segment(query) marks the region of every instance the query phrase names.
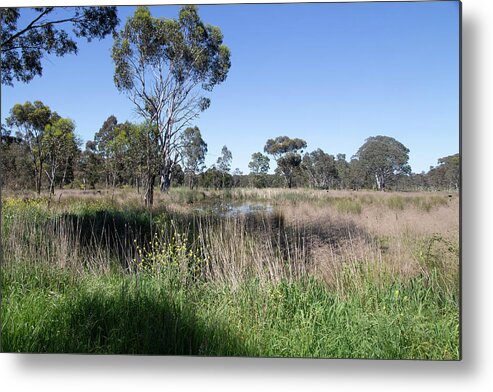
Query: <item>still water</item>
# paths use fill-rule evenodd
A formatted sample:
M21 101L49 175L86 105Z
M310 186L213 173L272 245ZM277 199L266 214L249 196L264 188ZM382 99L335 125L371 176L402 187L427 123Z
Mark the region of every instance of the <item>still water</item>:
M265 203L253 203L249 202L239 203L234 203L221 201L221 202L208 203L201 206L195 209L196 212L203 214L214 214L226 217L231 217L240 215L244 215L257 213L270 214L274 212L272 205Z

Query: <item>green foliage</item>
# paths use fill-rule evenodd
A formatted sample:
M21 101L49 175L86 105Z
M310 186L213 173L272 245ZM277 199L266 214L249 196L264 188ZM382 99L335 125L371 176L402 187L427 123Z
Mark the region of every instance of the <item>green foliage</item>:
M192 245L187 238L187 233L180 233L176 232L171 224L169 225L164 222L149 243L143 249L136 243L137 254L134 260L137 268L147 273L160 275L165 274L171 279L177 279L186 282L191 279L194 280L198 279L207 261ZM170 236L169 235L170 229L175 233Z
M269 167L269 163L270 159L266 156L259 152L257 152L252 154L251 159L248 166L250 170L250 174L253 178L252 185L256 187L262 188L267 186L267 178L266 174L268 173Z
M267 173L269 169L269 163L270 159L266 156L259 152L255 152L257 153L252 154L250 163L248 165L251 171L251 174L258 175Z
M128 19L122 31L115 35L112 56L115 66L114 81L117 88L121 91L127 93L136 107L138 114L152 126L157 127L156 138L150 140L151 144L157 143L157 148L149 151L159 162L161 191L167 191L171 184L171 176L172 168L177 162L179 154L176 150L181 130L209 106L211 100L202 94L226 79L231 64L229 50L223 43L223 37L220 29L202 22L195 6L182 6L178 19L165 19L152 17L147 7L137 7L134 16ZM155 173L148 167L146 194L146 205L151 206Z
M214 189L228 188L232 186L233 177L229 173L225 173L221 171L214 167L207 169L204 173L201 173L199 182L200 186L207 188L216 188Z
M54 54L60 56L71 53L77 54L77 43L66 31L57 27L64 25L71 25L73 34L78 38L82 37L90 41L94 38L101 39L113 32L118 23L116 7L39 7L32 10L38 14L23 27L17 25L21 12L19 8L0 8L1 32L1 52L2 56L1 75L1 83L7 85L13 85L13 80L24 82L29 82L36 76L42 76L41 59L47 54Z
M286 136L280 136L273 139L268 139L264 148L264 151L269 154L274 156L277 160L281 156L288 153L296 152L303 149L307 147L306 141L301 139L297 138L292 139Z
M393 138L381 135L366 139L365 143L361 146L356 154L359 162L367 175L373 177L376 181L377 189L384 190L387 182L392 179L397 174L404 173L408 174L412 171L408 164L409 156L409 149Z
M323 189L329 189L333 187L338 176L336 164L334 157L326 153L320 148L310 153L306 153L303 158L302 165L303 171L307 176L312 187Z
M277 171L282 174L288 187L291 188L293 184L293 178L299 171L302 159L298 151L306 147L306 141L296 138L292 139L286 136L280 136L274 139L268 139L264 148L264 151L269 154L274 156L278 165Z
M404 210L404 209L406 205L407 204L406 199L401 196L394 195L387 199L387 204L391 209L398 210Z
M45 163L47 150L45 145L47 141L52 141L56 139L55 137L44 138L45 129L51 132L55 123L59 125L54 127L58 129L61 127L66 130L71 126L66 123L67 119L60 122L60 117L56 112L52 112L49 107L45 105L40 101L30 102L28 101L23 104L16 104L10 111L10 115L6 120L8 126L12 126L16 128L18 137L25 143L33 166L34 172L35 187L38 194L41 192L41 185L43 171ZM50 133L54 136L54 131Z
M276 234L287 222L277 215L272 220L277 226L263 226L253 217L243 220L196 217L188 217L161 209L152 212L126 201L120 207L109 199L68 201L56 209L47 209L47 199L3 198L2 203L2 242L5 258L0 275L2 291L2 350L9 352L53 352L257 356L353 358L459 359L459 304L458 245L438 234L422 238L414 243L412 258L419 261L418 270L406 277L379 268L382 260L343 260L331 284L305 274L267 278L272 260L259 261L260 269L239 274L239 265L227 255L228 248L243 244L239 252L251 263L248 244L255 250L263 245L266 238L254 231L251 237L243 232L244 227ZM322 199L341 211L357 214L357 203L378 203L381 197L376 194L364 198L349 197ZM203 200L204 192L181 188L171 191L172 201ZM279 195L293 201L312 200L327 192L293 190ZM310 234L307 227L291 235L288 228L282 228L287 244L300 235L310 243ZM392 236L382 236L374 240L382 253L389 252ZM219 247L216 256L204 236L215 236ZM114 262L122 250L133 262L121 265ZM78 261L64 267L58 263L62 255ZM232 267L235 280L228 280L220 271ZM242 191L233 190L222 196L233 198ZM218 264L216 258L225 254L225 264ZM321 226L312 228L312 233L322 230ZM290 257L280 249L280 257ZM86 247L85 254L78 246Z
M54 192L55 181L60 169L62 169L64 174L61 182L63 187L69 166L72 165L75 158L79 151L79 142L74 133L75 125L72 120L65 118L58 118L45 126L45 129L42 138L42 148L45 159L46 165L45 173L47 174L50 185L50 193Z
M429 212L434 208L441 206L447 205L447 198L443 196L430 195L428 196L416 196L412 197L410 196L406 197L398 195L392 195L387 199L386 204L391 208L395 210L403 210L409 205L410 205L421 211Z
M441 158L438 161L438 166L430 168L427 177L429 185L436 189L451 189L458 190L460 186L460 157L458 153L453 155Z
M188 127L183 133L181 137L182 148L181 146L182 161L184 166L184 173L187 178L188 184L191 189L194 188L196 177L204 168L205 155L207 154L207 145L202 138L200 131L198 127Z
M32 174L34 169L32 161L29 156L29 150L24 142L21 138L13 137L9 135L2 135L0 145L0 179L4 188L16 191L30 189L33 184Z
M220 171L224 173L228 173L231 169L232 158L232 154L230 150L224 145L222 148L220 157L218 158L216 163L217 165L217 169Z
M93 189L94 189L104 175L103 166L104 168L104 159L97 153L95 143L91 141L86 143L86 148L80 155L75 168L75 177L81 188L85 190L88 186Z
M228 188L232 186L232 182L233 178L230 174L232 159L232 154L230 150L224 145L221 151L221 155L219 157L216 162L215 170L219 172L221 177L220 183L220 188ZM212 175L211 179L216 189L219 188L217 184L217 174L210 170L207 176L209 177Z
M180 188L173 188L169 193L173 200L180 203L191 204L198 202L203 201L206 197L205 193L194 189Z

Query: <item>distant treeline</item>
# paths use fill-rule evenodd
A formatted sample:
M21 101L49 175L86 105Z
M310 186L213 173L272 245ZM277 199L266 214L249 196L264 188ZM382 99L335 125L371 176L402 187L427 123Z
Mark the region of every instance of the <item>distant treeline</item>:
M414 174L408 164L409 150L395 139L385 136L376 136L368 138L355 155L348 160L345 154L332 155L320 149L306 152L307 144L304 140L282 136L267 140L263 152L253 152L247 173L231 168L233 154L225 145L216 163L207 168L204 163L207 152L207 145L197 127L189 127L183 131L180 138L169 155L173 157L171 176L171 186L180 186L213 188L250 187L304 187L328 189L431 190L458 190L460 185L460 159L458 154L438 159L438 164L426 173ZM89 189L130 186L141 192L151 170L157 177L160 171L159 162L149 145L149 135L152 130L148 124L119 123L115 116L110 116L84 148L75 133L75 125L70 119L61 117L40 102L15 105L12 109L6 125L2 126L1 147L1 164L2 186L12 190L48 190L53 193L55 188ZM275 166L274 174L269 174L271 165Z

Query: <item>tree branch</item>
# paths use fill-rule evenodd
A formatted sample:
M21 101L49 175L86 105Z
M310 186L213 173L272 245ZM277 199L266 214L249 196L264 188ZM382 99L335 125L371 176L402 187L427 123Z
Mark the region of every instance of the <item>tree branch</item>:
M1 46L3 46L7 45L26 32L37 27L33 27L34 24L38 21L45 15L49 13L53 10L54 7L50 7L45 10L37 17L26 26L25 28L11 36L6 41L2 42Z

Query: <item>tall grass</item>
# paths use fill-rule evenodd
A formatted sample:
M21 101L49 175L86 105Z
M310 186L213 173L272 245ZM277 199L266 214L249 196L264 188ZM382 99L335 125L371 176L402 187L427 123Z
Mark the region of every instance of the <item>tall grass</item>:
M77 198L48 206L44 200L7 199L2 202L2 242L4 254L1 276L2 294L2 351L275 356L303 357L459 359L458 288L458 243L445 232L431 234L408 228L394 234L374 229L369 218L375 208L375 218L387 210L398 211L402 219L416 209L413 201L404 200L404 209L391 207L391 197L376 195L341 195L330 203L298 200L276 207L275 212L228 216L195 213L189 206L189 194L196 201L196 193L170 194L171 202L149 211L118 197L97 200ZM418 213L442 215L439 205ZM268 197L282 199L280 192Z
M150 274L142 272L132 275L115 273L99 275L88 273L74 275L62 270L55 271L44 266L33 269L21 265L1 273L5 304L2 309L2 351L101 353L224 355L292 357L441 359L458 359L458 341L457 298L441 291L432 279L414 278L406 282L389 281L389 285L379 286L364 278L365 286L343 297L328 290L324 284L314 279L260 283L256 279L244 280L236 288L217 282L188 284L167 274Z

